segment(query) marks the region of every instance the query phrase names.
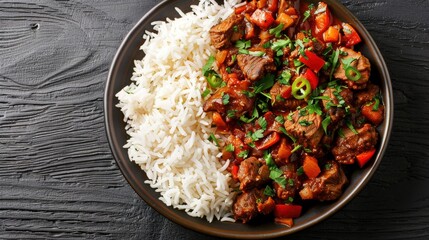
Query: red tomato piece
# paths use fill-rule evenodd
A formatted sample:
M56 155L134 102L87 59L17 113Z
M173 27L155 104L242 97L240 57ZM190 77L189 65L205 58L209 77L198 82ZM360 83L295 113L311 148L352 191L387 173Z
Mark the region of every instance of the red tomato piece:
M326 3L322 2L319 2L317 9L316 8L315 13L318 13L315 15L314 24L314 33L316 34L320 34L327 30L331 23L331 15L328 7Z
M361 168L372 158L375 153L376 149L375 148L368 151L366 151L357 155L356 158L358 162L358 164Z
M302 208L303 207L299 205L285 204L277 204L276 206L275 204L274 214L276 218L298 218L301 214Z
M347 23L343 23L342 26L344 34L343 38L342 36L342 41L345 45L346 47L350 47L355 45L361 42L361 39L359 35L355 29L349 24Z
M305 56L300 55L299 60L312 70L317 73L320 69L324 66L325 62L323 59L316 54L308 50L305 50Z
M303 75L303 77L307 79L310 83L312 91L313 90L317 88L319 81L319 79L317 75L310 69L306 69L306 70Z
M260 150L265 150L269 148L279 141L280 139L280 134L277 132L272 132L271 134L266 137L262 140L259 141L255 143L257 149Z
M263 29L268 29L272 24L275 20L273 17L271 12L259 9L256 9L251 16L251 22Z
M321 171L319 166L318 163L317 159L308 155L306 155L303 162L303 170L306 175L310 178L314 178L318 176Z
M238 176L239 166L235 165L233 165L231 171L232 176L234 179L238 179Z
M278 8L278 0L268 0L268 10L272 12L276 12Z

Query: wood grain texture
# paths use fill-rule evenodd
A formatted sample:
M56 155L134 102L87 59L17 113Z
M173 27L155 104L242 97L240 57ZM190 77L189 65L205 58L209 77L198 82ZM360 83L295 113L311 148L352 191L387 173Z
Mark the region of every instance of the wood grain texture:
M146 205L129 186L117 167L110 151L104 129L103 108L103 93L109 66L120 43L130 29L158 1L154 0L55 0L0 0L0 239L38 239L215 239L183 228L167 220ZM292 235L292 239L429 239L429 23L429 0L404 1L400 0L341 0L361 20L376 41L388 65L393 83L395 107L394 125L390 143L381 165L369 184L354 200L332 217L302 232Z

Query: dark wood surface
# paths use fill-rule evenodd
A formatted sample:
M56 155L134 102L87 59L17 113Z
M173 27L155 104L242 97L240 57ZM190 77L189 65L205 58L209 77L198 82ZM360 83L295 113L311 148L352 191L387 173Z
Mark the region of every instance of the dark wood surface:
M0 0L0 239L44 238L79 239L215 239L186 229L169 221L147 206L128 185L118 168L111 154L104 129L103 106L103 93L109 67L117 48L126 34L143 15L159 1L153 0L12 0L8 1ZM289 239L429 239L429 9L429 0L404 1L400 0L341 0L362 21L377 43L389 68L393 84L395 107L393 131L388 149L378 170L366 188L343 209L328 219L302 232L292 235Z

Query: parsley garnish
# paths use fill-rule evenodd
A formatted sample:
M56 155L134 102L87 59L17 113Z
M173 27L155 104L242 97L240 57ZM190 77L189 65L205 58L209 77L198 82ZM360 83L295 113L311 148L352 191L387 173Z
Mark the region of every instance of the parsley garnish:
M215 143L216 146L219 146L219 144L218 140L213 133L211 133L208 138L208 140L214 143Z
M266 189L265 187L263 194L264 192L264 195L268 196L273 197L275 194L274 190L268 185L267 184Z
M283 29L284 24L283 26L283 24L279 24L279 25L273 28L269 29L269 34L274 35L276 36L274 37L278 37L276 38L280 37L281 32Z
M248 154L248 150L243 150L245 151L241 151L238 155L238 157L243 158L247 158Z
M330 116L327 116L322 122L322 126L324 130L325 134L327 134L327 128L330 123L331 123L331 119Z
M225 150L228 152L233 152L234 150L234 146L232 144L228 144L227 146L226 144Z
M284 124L285 120L283 116L282 115L278 115L275 119L275 121L279 122L280 124Z
M239 41L236 41L235 46L240 49L246 49L250 47L251 45L251 41L249 40L245 41L241 40L237 40Z
M266 130L268 122L267 124L267 122L265 118L266 117L261 117L258 119L258 123L264 131L265 130Z
M203 98L207 97L211 92L209 89L205 89L201 95Z
M222 97L222 103L223 105L227 105L229 103L230 95L228 94L223 94Z
M280 75L278 79L279 83L285 85L290 85L290 84L289 80L290 82L291 76L292 76L290 71L288 70L284 70Z

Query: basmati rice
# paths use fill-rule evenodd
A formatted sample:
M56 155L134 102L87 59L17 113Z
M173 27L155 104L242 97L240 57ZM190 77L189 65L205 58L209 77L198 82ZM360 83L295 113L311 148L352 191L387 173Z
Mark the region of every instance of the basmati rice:
M191 216L205 218L210 222L215 218L222 221L232 221L231 206L235 197L232 187L231 174L226 170L230 161L220 162L218 147L206 139L214 130L211 126L211 120L202 109L203 101L201 93L207 86L201 71L209 56L214 53L214 49L210 46L209 29L216 23L230 15L237 0L225 0L224 7L211 0L201 0L198 5L191 6L192 12L184 13L177 9L181 17L173 20L153 22L155 32L147 32L144 36L145 41L141 48L146 56L141 60L136 60L131 84L116 94L127 125L126 130L130 137L126 145L130 159L140 165L149 178L146 182L161 195L160 200L169 206L186 211Z

